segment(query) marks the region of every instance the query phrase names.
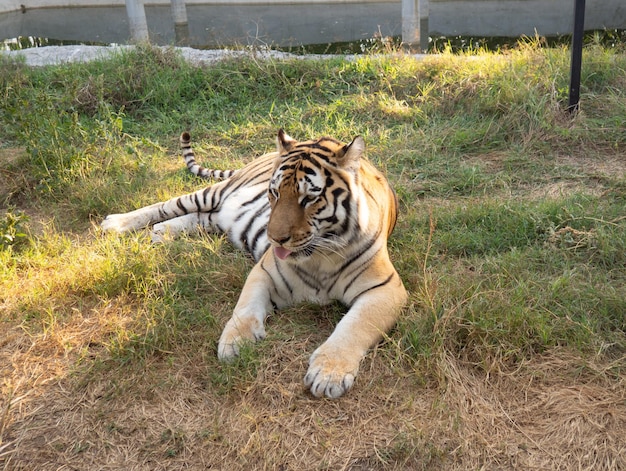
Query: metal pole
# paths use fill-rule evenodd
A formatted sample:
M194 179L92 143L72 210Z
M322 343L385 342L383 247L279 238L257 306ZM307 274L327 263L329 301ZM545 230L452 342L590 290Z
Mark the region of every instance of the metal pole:
M142 0L125 0L130 31L132 41L136 43L149 42L149 38L146 18L144 6Z
M579 108L582 59L584 28L585 0L575 0L574 11L574 24L572 40L571 66L569 96L568 111L573 114L577 112Z

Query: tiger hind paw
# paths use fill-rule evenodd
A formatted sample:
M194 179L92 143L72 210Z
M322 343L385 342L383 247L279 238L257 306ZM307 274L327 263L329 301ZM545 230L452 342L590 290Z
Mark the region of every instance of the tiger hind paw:
M105 217L105 219L101 222L100 226L103 231L108 232L124 232L130 230L128 218L123 214L112 214Z

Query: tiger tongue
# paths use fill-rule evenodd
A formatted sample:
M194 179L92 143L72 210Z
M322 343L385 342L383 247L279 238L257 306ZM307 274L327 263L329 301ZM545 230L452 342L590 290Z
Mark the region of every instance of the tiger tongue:
M277 257L282 260L286 259L291 253L291 251L283 247L274 247L274 252Z

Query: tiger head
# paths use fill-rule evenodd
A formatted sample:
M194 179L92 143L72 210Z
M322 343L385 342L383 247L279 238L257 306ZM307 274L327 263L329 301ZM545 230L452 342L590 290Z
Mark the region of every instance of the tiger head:
M360 135L347 145L334 139L325 137L317 140L298 142L289 136L281 129L278 134L277 141L278 156L270 182L268 192L271 209L267 232L276 256L281 259L309 256L319 250L336 251L346 243L346 237L356 223L356 204L352 195L365 145Z

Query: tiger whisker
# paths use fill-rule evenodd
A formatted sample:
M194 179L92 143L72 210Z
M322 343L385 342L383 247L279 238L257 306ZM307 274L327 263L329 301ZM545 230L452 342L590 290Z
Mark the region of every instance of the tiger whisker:
M324 255L329 261L330 259L329 254L324 252L333 253L339 255L344 259L346 254L342 253L342 249L345 245L345 241L341 238L333 239L326 239L317 237L312 240L310 247L314 249L322 249L318 252Z

